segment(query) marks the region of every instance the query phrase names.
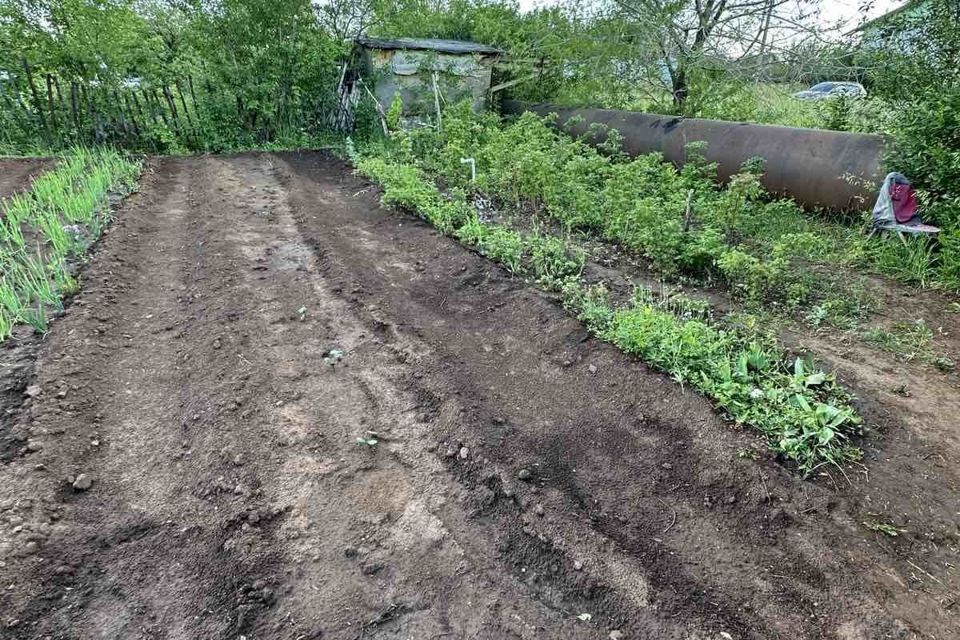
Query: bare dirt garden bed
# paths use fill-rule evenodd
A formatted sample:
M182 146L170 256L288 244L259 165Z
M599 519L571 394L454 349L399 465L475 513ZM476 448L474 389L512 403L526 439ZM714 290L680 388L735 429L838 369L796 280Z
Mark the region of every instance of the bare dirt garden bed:
M700 396L591 336L549 297L409 215L378 205L378 190L327 153L292 153L157 159L82 273L83 290L42 341L36 358L4 349L2 373L27 358L32 398L22 394L2 419L7 448L0 481L0 637L23 638L864 638L958 638L958 542L956 397L944 387L928 402L897 400L854 356L827 355L852 380L866 418L884 428L866 444L864 467L848 471L849 481L803 480L768 456L745 457L757 436L733 428ZM885 523L905 529L893 537L873 528Z

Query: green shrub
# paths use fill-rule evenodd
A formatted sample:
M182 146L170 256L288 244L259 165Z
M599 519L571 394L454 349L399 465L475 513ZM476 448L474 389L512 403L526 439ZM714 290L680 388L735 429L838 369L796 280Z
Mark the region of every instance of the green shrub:
M686 233L677 258L677 264L681 271L696 276L704 276L715 273L719 259L727 249L726 239L720 230L708 227L697 233Z
M562 239L554 236L544 236L537 234L528 236L527 241L530 266L539 284L549 290L559 292L568 280L578 278L582 271L585 258L583 252L578 252L572 257L568 248Z
M649 296L640 296L630 308L615 312L600 333L623 350L636 355L671 374L679 383L695 386L722 407L737 421L754 426L766 434L773 449L795 463L805 475L825 463L841 464L859 458L860 452L850 441L850 436L859 432L860 419L849 405L847 395L837 387L832 377L811 369L809 364L797 358L788 368L783 353L770 342L754 339L747 341L734 333L711 326L699 320L682 320L649 302Z
M598 335L604 334L611 325L614 315L614 311L609 304L609 294L603 283L585 286L578 282L568 282L563 291L564 306L575 314L577 318Z
M502 264L513 273L521 273L523 266L524 241L515 231L502 227L494 226L478 240L477 248L480 253Z
M734 249L725 252L718 260L718 267L726 279L731 282L734 289L744 299L756 302L763 300L768 291L776 288L778 270L773 264L765 262L754 256L739 250Z
M852 100L844 95L839 95L824 100L822 105L824 112L824 119L823 126L827 129L837 131L847 131L851 129L852 107Z

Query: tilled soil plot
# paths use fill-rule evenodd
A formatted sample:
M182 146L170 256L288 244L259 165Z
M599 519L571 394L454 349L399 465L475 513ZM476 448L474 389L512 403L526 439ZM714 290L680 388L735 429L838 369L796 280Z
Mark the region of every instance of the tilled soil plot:
M14 443L0 472L0 636L14 638L792 638L957 638L956 572L917 555L919 548L874 534L861 524L871 509L883 514L882 495L870 497L868 473L851 474L850 482L803 481L770 460L737 457L757 439L724 423L703 398L590 337L551 300L413 218L378 206L376 190L324 154L254 155L159 160L124 206L85 274L83 291L43 342L27 400L4 418ZM882 452L867 465L900 474L932 521L957 527L956 466L948 449L926 456L930 442L900 438L898 455L915 454L914 464L886 469ZM938 562L957 540L940 533Z

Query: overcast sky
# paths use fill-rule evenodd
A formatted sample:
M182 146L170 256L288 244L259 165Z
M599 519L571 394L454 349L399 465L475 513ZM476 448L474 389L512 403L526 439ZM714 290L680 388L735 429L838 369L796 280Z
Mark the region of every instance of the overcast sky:
M847 28L853 28L866 19L872 19L906 3L904 0L875 0L872 6L865 13L861 11L862 0L821 0L822 16L828 22L844 20Z
M832 24L839 20L843 21L846 29L851 29L867 19L872 19L904 4L907 0L867 0L872 6L864 13L861 8L865 0L825 0L821 0L822 16L825 23ZM519 0L521 8L525 10L541 6L551 6L563 4L563 0Z

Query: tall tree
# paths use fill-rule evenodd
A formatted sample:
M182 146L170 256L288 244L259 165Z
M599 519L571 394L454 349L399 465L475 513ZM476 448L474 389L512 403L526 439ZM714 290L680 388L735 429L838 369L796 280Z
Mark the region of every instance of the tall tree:
M689 95L691 76L695 70L729 64L756 54L768 55L793 47L803 39L816 38L825 27L818 21L819 5L818 0L613 0L611 16L625 21L633 38L643 39L648 48L656 51L675 104L680 108Z
M35 67L56 69L69 72L80 77L92 78L107 75L128 75L149 64L155 57L158 43L146 22L136 11L133 0L0 0L0 44L6 54L0 64L16 66L20 64L19 58L26 59Z

